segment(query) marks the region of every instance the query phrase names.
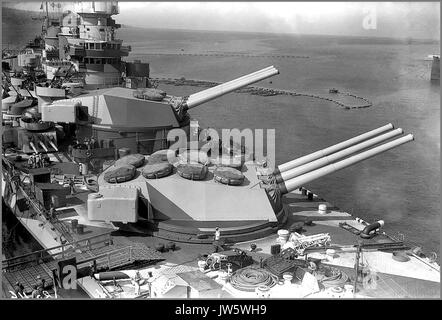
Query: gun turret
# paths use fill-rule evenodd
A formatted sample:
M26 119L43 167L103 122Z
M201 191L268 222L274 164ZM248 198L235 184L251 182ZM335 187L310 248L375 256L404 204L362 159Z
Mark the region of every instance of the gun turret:
M174 127L186 125L189 117L186 111L197 106L231 92L280 73L274 66L268 67L211 88L183 97L168 95L163 90L153 89L142 89L134 90L116 87L93 91L80 95L73 99L64 99L55 101L49 105L42 106L42 120L57 122L78 122L77 118L68 115L76 115L77 103L88 108L87 112L93 121L99 122L100 127L106 126L110 129L114 127L152 128L167 127ZM163 105L171 105L173 114L167 109Z
M185 120L187 110L195 107L241 88L275 75L279 74L279 72L273 65L255 72L216 86L190 95L185 97L169 97L168 101L172 106L177 114L181 122L184 118Z
M284 180L277 185L282 194L290 192L302 186L307 183L322 177L328 174L332 173L350 166L377 155L381 153L399 146L406 143L414 140L414 137L411 133L405 136L394 140L357 154L340 161L333 163L327 165L318 169L307 172L291 179Z
M189 131L190 116L187 110L228 93L280 73L274 66L268 67L211 88L183 97L169 95L164 91L157 89L139 89L135 90L121 87L113 87L97 90L91 90L79 95L74 98L57 100L49 104L41 104L40 108L42 116L42 121L72 123L79 124L77 135L81 137L90 137L90 127L96 132L99 140L108 139L109 132L118 132L118 136L125 132L125 137L118 140L116 148L126 147L138 152L151 153L152 148L157 148L161 145L160 138L167 141L167 131L176 128L182 128ZM158 138L152 139L153 134Z
M283 182L309 172L310 171L317 169L358 152L370 147L372 147L379 143L383 142L391 138L403 133L403 129L399 128L398 129L390 131L382 135L378 136L337 152L331 154L296 167L282 172L275 175L276 181L279 183Z
M258 71L241 77L205 90L192 94L186 99L185 105L190 109L221 96L251 84L262 80L280 73L273 65Z
M278 166L275 170L274 174L276 175L283 172L305 164L317 159L321 158L361 142L367 139L369 139L381 133L385 132L394 128L394 126L390 123L386 125L373 130L362 134L334 145L326 148L304 156L285 163Z

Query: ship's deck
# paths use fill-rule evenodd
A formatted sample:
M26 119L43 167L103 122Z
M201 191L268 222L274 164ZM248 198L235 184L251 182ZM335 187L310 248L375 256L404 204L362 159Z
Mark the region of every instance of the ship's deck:
M364 288L359 286L358 297L384 298L440 298L440 273L416 258L411 256L409 261L403 262L392 260L392 252L370 251L363 250L362 261L367 264L377 275L377 288ZM289 216L286 227L295 222L302 221L307 217L313 221L313 225L304 227L303 234L308 235L323 233L330 233L332 245L345 246L355 245L361 238L339 227L339 223L344 221L362 231L365 226L355 221L352 216L328 205L330 209L326 215L319 214L317 209L319 204L328 203L315 196L311 202L297 190L289 194L284 201L289 212ZM213 253L213 247L208 245L180 244L177 251L162 254L168 262L196 267L200 254ZM271 256L270 247L276 243L277 234L272 235L261 239L239 243L232 246L249 252L258 263L261 257L265 259ZM350 278L354 277L355 252L339 252L334 258L333 262L323 261L324 264L335 266L346 273ZM150 246L154 246L159 243L164 243L164 240L153 237L148 237L137 234L124 234L114 233L115 241L122 241L129 236L132 241L138 241ZM364 240L364 243L378 243L393 242L390 238L381 234L372 239ZM256 298L255 293L236 292L231 287L230 291L242 297ZM312 253L308 257L323 259L324 255L320 253ZM251 243L257 244L257 252L250 252ZM328 297L317 294L310 297L314 298Z
M400 262L392 259L392 252L377 250L364 250L361 259L377 275L376 288L367 288L359 287L358 296L363 297L386 298L423 298L427 297L440 298L440 273L437 267L413 256L409 256L410 260L406 262ZM342 211L315 195L311 201L298 190L283 197L284 205L288 214L288 220L283 228L288 228L295 222L311 220L314 224L303 226L303 235L311 235L321 233L329 233L331 238L331 244L340 247L354 246L361 238L340 227L338 223L345 222L359 230L363 229L365 225L357 221L350 215ZM76 219L85 226L83 235L72 234L77 241L82 239L103 233L111 232L115 245L123 245L129 241L133 243L141 243L153 249L157 244L168 242L166 240L140 233L119 231L109 224L101 222L89 221L87 217L86 202L88 191L77 189L76 193L68 198L67 207L58 209L59 221L69 227L72 219ZM196 267L200 254L213 253L213 246L209 244L199 244L177 243L177 250L161 254L168 263ZM19 207L16 214L27 228L40 242L45 247L53 247L53 237L50 232L50 226L43 225L31 217L25 207L21 212ZM275 244L277 236L275 232L269 236L252 241L237 243L232 246L248 251L253 256L255 261L271 256L270 251L271 246ZM323 263L337 267L351 278L354 274L355 251L350 252L338 250L332 261L323 261ZM384 243L393 241L390 237L381 234L371 239L363 243ZM231 289L230 293L237 297L255 297L255 294L241 293ZM317 213L319 204L327 204L328 212L324 214ZM324 259L324 253L310 253L308 257ZM258 249L254 252L250 252L250 243L255 243ZM320 293L311 297L323 297Z
M372 251L364 251L362 256L363 262L369 265L371 269L375 271L378 277L377 289L366 289L360 288L359 295L378 298L409 298L440 297L440 273L411 255L409 261L403 263L392 259L392 252ZM297 190L284 197L284 204L289 215L286 225L287 229L294 222L303 221L307 218L313 221L312 226L304 226L304 235L309 235L321 233L329 233L331 237L331 244L341 246L349 246L357 244L361 238L338 226L340 222L345 222L360 230L365 227L348 214L339 210L315 195L313 200L309 200ZM213 252L213 245L179 243L177 251L170 252L162 254L169 263L183 265L196 266L198 258L202 254ZM249 252L251 243L256 243L258 248L257 253L252 253L255 261L259 261L261 257L266 258L270 256L270 247L276 243L277 234L260 239L236 244L234 246ZM165 243L165 240L136 233L129 233L114 231L113 236L116 243L124 243L127 239L153 247L160 243ZM352 277L354 270L355 252L338 252L333 261L324 263L338 267ZM364 243L378 243L393 242L389 237L381 234L372 239L364 240ZM320 204L327 204L328 210L327 214L320 214L317 209ZM324 258L323 253L313 253L308 256L315 258ZM90 225L91 231L98 227ZM79 194L80 198L85 195Z

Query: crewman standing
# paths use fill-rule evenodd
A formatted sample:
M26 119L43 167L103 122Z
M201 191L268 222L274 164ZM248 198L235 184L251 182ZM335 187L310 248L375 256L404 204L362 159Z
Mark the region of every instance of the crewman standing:
M215 253L219 251L220 243L220 231L219 227L217 227L215 228L214 241Z
M71 190L71 195L74 195L75 193L75 185L74 178L72 178L69 180L70 192Z
M56 216L57 217L55 209L53 204L51 203L49 211L49 215L50 219L55 220L56 220Z
M29 168L33 168L33 155L30 155L28 159L28 166Z
M24 289L25 289L23 285L19 282L16 282L14 288L15 293L17 297L20 297L24 296Z
M36 166L37 168L41 168L42 166L41 154L39 152L36 156Z
M140 294L140 290L142 278L140 273L138 272L140 271L136 271L136 272L135 276L133 280L135 289L135 293L138 297Z
M36 280L37 284L37 289L42 297L43 294L43 291L45 287L45 279L42 279L40 275L37 275L37 282Z
M39 286L35 285L33 286L33 290L31 294L31 298L34 299L41 298L41 295L39 293L38 287Z
M36 153L33 153L31 156L32 164L32 168L36 168Z

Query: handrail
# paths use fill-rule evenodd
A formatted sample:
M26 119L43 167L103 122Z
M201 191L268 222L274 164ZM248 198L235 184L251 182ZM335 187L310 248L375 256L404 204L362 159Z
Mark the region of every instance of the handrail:
M102 258L107 257L108 266L110 267L110 256L121 251L129 249L129 261L132 257L132 246L128 246L126 247L120 248L104 253L101 254L84 260L80 261L77 262L77 265L79 265L90 262L96 260L98 260Z
M69 244L66 244L53 247L46 249L36 251L19 256L10 258L6 260L3 260L3 262L11 261L12 260L26 257L27 256L31 256L45 252L46 252L58 249L63 248L69 245L73 245L86 241L105 235L103 234L99 234L101 235L96 235L79 240L76 241ZM96 244L105 241L97 241L99 242L90 243L92 244ZM111 240L111 235L110 233L108 234L109 240ZM50 254L53 255L59 255L57 254Z
M132 250L133 250L132 246L128 246L126 247L120 248L107 252L103 253L87 259L75 262L77 266L79 266L92 261L96 261L106 257L107 259L107 264L109 270L111 267L111 257L119 252L126 250L129 250L129 256L128 261L132 261ZM12 267L17 265L12 265L14 266L9 266Z
M46 221L44 222L50 222L47 211L41 203L35 199L35 195L33 191L29 189L29 195L20 184L19 188L24 196L36 211L39 215L40 213ZM57 225L53 224L52 225L59 233L62 236L67 240L72 237L68 230L66 230L66 227L62 224ZM29 186L26 187L29 188Z
M2 261L2 269L11 267L34 261L40 259L44 257L52 257L65 254L71 251L79 249L86 247L89 247L94 244L104 243L105 241L104 239L100 241L87 243L89 241L96 238L101 237L106 234L102 234L100 235L96 235L79 240L69 244L60 245L58 246L29 253L19 256L10 258ZM11 262L21 259L27 258L28 257L33 257L33 259L16 263L11 265ZM62 252L58 253L50 253L49 251L55 250L58 249L62 249ZM74 245L81 243L82 242L87 242L84 246L79 247ZM108 237L109 244L112 240L112 236L109 232ZM44 253L48 253L49 255L43 256ZM71 246L67 250L65 249L67 246Z

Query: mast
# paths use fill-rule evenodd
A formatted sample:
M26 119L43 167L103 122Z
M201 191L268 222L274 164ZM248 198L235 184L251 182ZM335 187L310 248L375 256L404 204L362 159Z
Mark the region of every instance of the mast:
M46 0L45 3L46 14L47 22L47 28L48 26L49 17L48 10L48 3Z

